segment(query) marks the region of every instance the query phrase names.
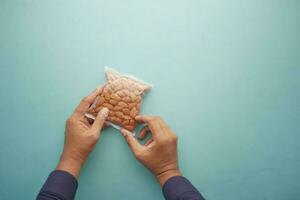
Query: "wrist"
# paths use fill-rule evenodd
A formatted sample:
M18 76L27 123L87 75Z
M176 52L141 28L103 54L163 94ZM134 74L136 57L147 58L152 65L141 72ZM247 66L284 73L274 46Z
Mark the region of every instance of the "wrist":
M156 178L160 185L163 186L167 180L175 176L181 176L181 173L179 169L177 168L178 169L174 168L176 169L168 169L156 175Z
M60 160L56 168L56 170L62 170L67 172L74 176L77 180L78 179L80 172L81 169L84 163L84 161L82 160L73 158L69 156L67 156L63 154L60 158Z

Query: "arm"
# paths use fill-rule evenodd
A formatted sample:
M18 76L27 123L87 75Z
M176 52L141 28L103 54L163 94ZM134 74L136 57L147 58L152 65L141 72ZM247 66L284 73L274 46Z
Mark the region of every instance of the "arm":
M93 124L91 125L84 116L98 94L102 91L102 87L96 90L88 96L84 98L69 119L67 120L65 134L65 139L64 148L55 171L50 174L40 191L37 197L37 200L70 200L74 199L78 184L77 180L79 177L80 171L90 153L94 148L100 136L100 131L108 114L108 109L104 108L99 112Z
M139 161L152 172L161 186L166 200L204 200L204 199L199 192L187 179L182 176L178 166L177 149L177 137L168 126L160 117L156 117L144 115L145 116L137 116L136 119L138 122L148 124L141 131L139 134L138 139L144 139L150 131L153 137L147 141L143 146L135 139L131 133L124 129L120 129L127 142L130 148L138 161Z

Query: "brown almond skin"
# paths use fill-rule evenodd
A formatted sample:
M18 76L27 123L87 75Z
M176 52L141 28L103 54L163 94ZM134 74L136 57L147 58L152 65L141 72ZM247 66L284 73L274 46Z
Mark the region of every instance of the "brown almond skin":
M110 99L111 98L115 100L120 101L121 99L117 94L113 93L114 94L110 95Z
M116 94L120 97L122 98L126 96L123 91L125 90L120 90L122 91L118 91Z
M129 123L130 125L134 125L135 124L135 120L131 119Z
M96 107L94 110L95 113L97 113L104 107L102 106L98 106L100 107Z
M125 114L123 118L126 120L128 120L132 119L130 116L126 115Z
M137 103L139 103L141 100L141 96L136 96L135 101Z
M113 106L118 104L118 101L113 99L111 99L110 98L109 103L113 105Z
M115 118L114 120L119 124L122 124L122 120L116 117Z
M123 97L122 100L127 103L131 102L131 98L127 96L125 97Z
M113 109L113 106L112 105L108 103L105 103L101 106L108 108L109 110Z
M129 95L131 99L132 103L133 101L134 103L136 96L134 93L130 93Z
M123 87L122 85L118 85L115 89L115 91L119 91L124 88Z
M116 117L121 118L121 120L124 116L122 112L118 111L116 112L115 113Z
M138 90L134 90L134 94L138 96L142 93Z
M124 128L131 131L134 129L134 126L130 125L125 125Z
M131 103L127 106L131 109L137 105L135 103Z
M136 105L136 109L137 107L139 110L140 106L140 103L137 103Z
M129 94L129 91L124 89L123 91L122 89L122 91L124 95L125 96L129 96L130 92Z
M123 109L123 113L126 115L130 115L130 110L128 108L124 108L126 109Z
M116 111L120 111L124 108L122 107L117 105L118 106L116 106L112 109Z
M135 107L133 107L130 112L130 116L133 118L135 118L137 114L138 111L137 110Z
M125 125L129 125L130 121L131 120L124 120L122 124Z
M110 112L109 110L109 116L115 116L115 112L111 110Z
M104 98L109 101L110 99L110 95L107 93L105 93Z
M102 105L105 101L105 99L101 96L99 96L99 98L97 102L97 107Z
M125 103L121 101L121 102L118 103L118 105L124 108L128 107L128 104Z

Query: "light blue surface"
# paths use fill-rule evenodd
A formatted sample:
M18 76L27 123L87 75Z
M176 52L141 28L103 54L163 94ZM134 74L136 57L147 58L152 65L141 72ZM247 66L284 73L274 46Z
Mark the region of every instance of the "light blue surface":
M146 96L143 106L143 113L162 115L178 135L180 164L183 174L191 180L207 199L222 200L282 199L295 200L300 196L300 32L300 4L298 0L224 0L148 1L142 0L120 1L112 0L108 1L0 0L0 87L1 91L0 108L0 154L1 158L0 173L0 199L34 199L47 176L56 166L63 143L64 123L82 97L104 81L103 66L108 65L122 72L131 73L155 85L153 91ZM117 131L109 129L102 134L100 142L86 164L80 178L77 199L163 199L160 188L150 173L135 161L123 139Z

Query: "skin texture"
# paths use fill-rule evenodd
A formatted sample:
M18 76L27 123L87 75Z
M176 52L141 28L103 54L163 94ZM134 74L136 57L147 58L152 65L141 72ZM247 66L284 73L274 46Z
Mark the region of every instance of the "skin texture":
M140 131L138 139L142 139L146 137L147 133L151 132L152 138L147 141L144 145L141 145L135 137L128 131L124 129L120 129L129 146L137 160L140 162L152 172L157 179L161 186L170 178L174 176L181 176L178 165L177 150L177 137L164 121L164 120L156 116L142 115L135 118L138 122L148 124Z
M82 99L80 103L74 112L66 122L65 137L65 141L63 151L56 169L59 170L63 170L68 172L78 179L80 172L82 166L90 153L91 153L100 137L101 130L104 124L104 122L109 112L107 108L100 110L93 124L92 125L89 123L84 115L86 113L96 97L102 90L102 85L89 95Z
M147 141L144 145L140 144L136 138L132 134L132 133L124 129L120 130L137 160L139 161L152 172L157 179L161 186L170 178L174 176L180 176L181 174L178 167L177 150L177 137L164 121L160 117L143 115L135 118L139 123L146 123L147 125L140 131L138 139L144 139L148 133L152 133L152 138ZM109 113L107 107L100 110L93 124L90 124L84 115L88 110L95 99L102 91L103 86L99 88L83 99L73 113L66 122L65 137L65 141L63 151L56 169L66 171L68 172L78 179L79 177L80 171L88 156L92 151L99 140L104 123Z

